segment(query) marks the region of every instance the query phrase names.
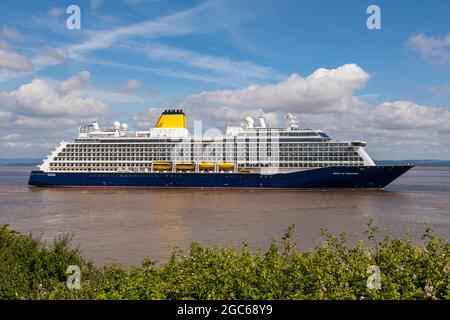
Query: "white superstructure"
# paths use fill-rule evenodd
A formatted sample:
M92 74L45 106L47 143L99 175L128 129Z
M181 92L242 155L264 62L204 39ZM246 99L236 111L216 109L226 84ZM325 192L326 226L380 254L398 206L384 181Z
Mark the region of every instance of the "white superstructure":
M209 163L213 165L212 171L221 170L220 164L230 164L224 170L235 172L242 170L259 171L267 167L275 167L282 171L293 171L332 166L371 166L375 165L365 150L366 143L362 141L340 141L332 139L321 130L301 128L295 115L288 114L287 119L289 126L284 128L273 128L267 125L265 119L261 116L256 123L251 117L247 117L242 125L237 127L228 127L224 136L201 136L191 135L185 125L184 113L180 110L166 110L155 127L145 131L130 131L126 123L114 122L110 128L102 128L95 122L79 128L78 137L71 142L62 142L48 157L40 167L43 172L153 172L163 161L173 171L188 169L194 171L202 170L202 163Z

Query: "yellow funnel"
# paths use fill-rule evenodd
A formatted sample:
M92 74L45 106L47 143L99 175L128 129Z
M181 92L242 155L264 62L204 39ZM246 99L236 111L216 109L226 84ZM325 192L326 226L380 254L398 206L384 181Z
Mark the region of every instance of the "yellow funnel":
M185 115L182 110L165 110L161 115L155 126L157 128L186 128L186 119Z

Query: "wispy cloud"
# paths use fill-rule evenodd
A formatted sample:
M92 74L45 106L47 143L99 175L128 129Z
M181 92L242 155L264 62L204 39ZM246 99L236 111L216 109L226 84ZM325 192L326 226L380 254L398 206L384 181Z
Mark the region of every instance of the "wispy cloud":
M143 50L147 56L154 60L174 62L181 65L206 71L214 74L235 85L243 85L255 82L261 80L268 80L285 78L285 76L268 67L258 65L248 61L239 61L231 59L227 57L210 55L200 53L189 50L181 49L158 44L151 44L146 46Z
M151 73L158 74L166 77L170 77L191 80L200 81L202 82L219 84L228 86L231 84L224 79L219 78L214 76L202 75L186 71L178 70L166 67L149 67L141 65L137 65L121 63L116 62L89 58L91 59L81 59L81 61L85 61L91 63L112 67Z
M145 103L147 100L137 95L108 90L104 90L97 88L93 88L84 90L84 93L90 97L103 101L110 103L122 103L126 104L137 103Z
M450 32L448 35L441 37L429 37L422 33L420 33L413 36L407 41L407 45L410 49L415 50L420 52L423 57L428 58L432 61L437 63L444 64L450 63Z
M439 93L450 94L450 84L446 85L440 86L428 86L425 90L426 92L435 93Z
M58 47L46 46L40 49L34 48L35 54L34 58L30 58L37 70L74 60L92 64L99 64L159 74L165 76L219 84L231 87L237 87L254 83L281 79L285 77L272 68L256 64L248 60L233 59L229 57L202 53L155 43L156 39L211 32L216 28L221 28L214 23L215 15L223 6L222 1L217 0L202 3L196 7L170 14L165 16L114 28L109 30L82 30L72 41L80 37L85 39L74 44L62 44ZM97 51L111 49L119 50L125 47L130 52L146 56L158 64L129 65L125 62L116 63L113 61L106 61ZM43 20L40 16L35 18L38 24L44 24L55 23L61 13L60 8L54 7L46 14L52 17ZM93 15L103 2L91 0L91 5ZM3 78L7 80L10 75L3 73ZM126 56L128 52L122 51L122 55ZM149 39L154 42L147 43ZM173 67L174 62L177 66Z
M0 40L0 69L3 68L9 71L18 73L23 72L28 72L33 71L35 67L33 63L28 59L24 56L16 52L11 48L7 42Z
M0 36L11 40L21 40L25 37L22 34L15 29L8 26L3 26L0 30Z
M32 60L35 65L39 68L43 68L47 66L51 66L56 65L70 61L71 59L67 50L63 48L57 49L50 47L44 47L38 49L38 55Z
M69 50L72 56L77 56L89 52L108 48L115 44L120 40L141 37L148 39L163 37L179 36L189 34L195 31L199 32L203 31L198 23L194 23L193 18L197 16L201 13L206 13L210 7L214 5L214 1L207 2L191 9L183 11L156 19L147 20L145 21L115 28L111 30L91 31L89 37L86 41L70 47Z

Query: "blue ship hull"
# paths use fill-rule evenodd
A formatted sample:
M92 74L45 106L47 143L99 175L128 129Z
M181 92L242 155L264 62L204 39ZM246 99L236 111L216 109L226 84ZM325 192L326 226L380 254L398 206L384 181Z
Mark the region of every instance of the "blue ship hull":
M244 189L321 189L347 188L351 189L364 188L378 189L384 187L413 167L411 164L403 166L350 166L328 167L287 173L267 174L245 173L168 173L123 173L65 172L46 173L41 171L31 171L29 185L59 187L108 187L131 188L177 188Z

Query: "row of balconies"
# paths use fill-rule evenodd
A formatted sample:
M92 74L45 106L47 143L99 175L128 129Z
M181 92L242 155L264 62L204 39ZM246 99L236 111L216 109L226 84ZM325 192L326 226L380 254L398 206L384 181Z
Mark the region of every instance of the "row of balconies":
M116 171L119 169L128 168L132 170L136 169L137 170L150 170L152 166L146 165L123 164L121 165L112 165L108 166L104 165L100 165L80 166L82 165L74 166L63 165L57 166L51 166L51 171ZM254 168L264 167L271 166L277 166L283 168L312 168L317 167L340 166L359 166L363 164L357 163L353 163L349 162L345 163L317 162L311 162L309 163L286 163L272 164L266 165L258 163L241 163L240 166Z
M146 162L130 162L120 163L114 162L110 163L100 162L87 162L83 163L79 162L73 163L51 163L50 166L53 167L120 167L129 166L146 167L150 167L152 163ZM272 161L265 163L268 164L277 164L281 165L285 164L290 166L301 165L306 165L319 163L332 165L345 164L362 164L364 161L354 161L350 160L340 161L335 161L328 159L318 159L306 161L301 161L289 159L284 159L280 161ZM262 165L261 160L251 161L248 158L246 162L244 159L241 159L236 162L241 163L252 164L252 166L258 166Z

